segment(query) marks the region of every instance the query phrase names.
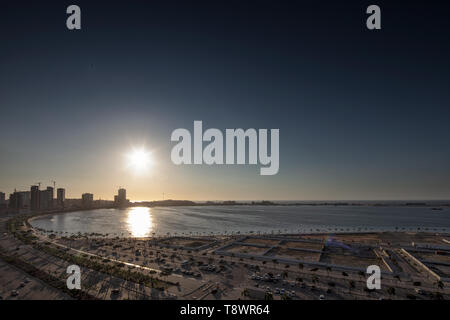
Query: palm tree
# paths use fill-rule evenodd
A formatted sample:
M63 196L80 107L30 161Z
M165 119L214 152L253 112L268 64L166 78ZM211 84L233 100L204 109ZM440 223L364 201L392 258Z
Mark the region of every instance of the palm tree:
M350 280L349 283L349 293L351 293L351 290L355 288L355 282L352 280Z
M439 292L434 292L436 293L432 294L433 298L437 300L441 300L443 299L443 295Z
M395 295L396 292L395 289L396 288L390 287L387 289L387 293L391 296Z
M273 300L273 294L269 292L266 292L264 298L264 300Z
M274 267L275 269L275 265L279 263L278 262L277 259L272 259L273 265L274 263Z
M291 300L292 298L286 294L285 294L281 296L281 300Z

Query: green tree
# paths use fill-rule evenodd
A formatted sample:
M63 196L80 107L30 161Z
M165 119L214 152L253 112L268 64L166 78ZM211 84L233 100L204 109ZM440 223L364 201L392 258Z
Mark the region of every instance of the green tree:
M241 296L246 297L250 296L249 295L249 292L247 288L246 288L242 290L241 295Z
M274 266L274 268L277 263L278 265L278 260L276 259L272 259L272 261Z
M396 293L396 292L395 288L391 287L390 286L387 290L387 292L390 296L394 296Z
M264 298L264 300L273 300L273 294L269 292L266 292Z
M352 280L350 280L348 284L349 284L349 294L355 287L355 282Z
M444 283L440 280L436 282L436 286L440 289L442 290L444 287Z

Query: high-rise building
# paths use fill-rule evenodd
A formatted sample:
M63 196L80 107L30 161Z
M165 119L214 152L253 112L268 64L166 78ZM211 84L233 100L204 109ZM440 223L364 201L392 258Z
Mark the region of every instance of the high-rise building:
M49 199L50 198L48 190L40 190L39 193L39 209L42 210L46 210L50 208Z
M125 206L128 204L128 200L126 198L126 189L122 188L118 190L118 195L114 196L114 201L116 206Z
M118 190L118 200L119 202L123 202L123 204L126 200L126 189L125 189L122 188Z
M5 193L1 192L0 193L0 209L3 209L7 207L7 202L5 196L6 196Z
M63 188L58 188L57 191L57 203L58 207L64 207L65 197L65 189Z
M14 191L14 193L10 194L8 206L10 209L15 210L26 209L30 207L30 196L31 196L30 192L22 191Z
M48 199L48 208L52 208L53 206L54 192L54 188L49 186L48 186L46 190L47 191Z
M11 210L18 210L19 208L19 198L17 193L15 192L9 195L9 199L8 208Z
M21 191L20 193L19 191L20 202L21 208L30 208L31 193L28 191Z
M35 211L39 210L40 206L40 193L39 186L33 185L35 186L31 186L31 205L30 203L31 210Z
M82 205L85 209L86 208L92 207L93 203L93 194L89 193L85 193L83 194L82 195Z

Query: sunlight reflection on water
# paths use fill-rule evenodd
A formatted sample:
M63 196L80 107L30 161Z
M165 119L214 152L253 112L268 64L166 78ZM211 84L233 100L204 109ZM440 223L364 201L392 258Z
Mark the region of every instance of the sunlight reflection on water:
M147 237L151 234L153 227L153 223L152 218L151 209L146 207L136 207L130 209L127 214L127 218L126 221L128 225L128 229L132 236L137 237Z

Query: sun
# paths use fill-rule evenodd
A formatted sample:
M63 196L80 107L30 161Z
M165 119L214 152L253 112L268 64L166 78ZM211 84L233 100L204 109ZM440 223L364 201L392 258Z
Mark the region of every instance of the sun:
M127 160L127 166L131 169L136 173L144 173L148 171L151 167L153 164L153 160L151 152L148 151L144 148L140 148L138 149L134 149L126 156Z

